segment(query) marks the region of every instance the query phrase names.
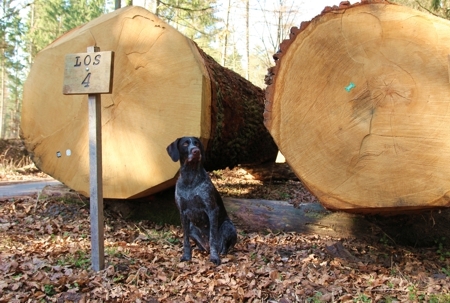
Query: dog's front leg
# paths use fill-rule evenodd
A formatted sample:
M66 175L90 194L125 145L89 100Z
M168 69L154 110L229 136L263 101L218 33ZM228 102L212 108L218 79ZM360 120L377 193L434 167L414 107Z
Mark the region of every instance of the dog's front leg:
M210 261L217 265L221 265L221 261L219 255L219 248L218 221L219 209L217 208L218 209L211 210L209 217L210 225L210 238L209 236L210 244Z
M180 260L181 261L190 261L192 257L192 252L190 242L190 220L185 215L181 215L181 221L183 229L183 254Z

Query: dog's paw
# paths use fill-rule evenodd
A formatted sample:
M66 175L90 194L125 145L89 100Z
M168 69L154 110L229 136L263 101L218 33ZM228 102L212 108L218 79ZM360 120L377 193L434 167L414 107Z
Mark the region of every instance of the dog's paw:
M190 261L191 260L191 256L183 255L180 260L181 262Z
M210 257L210 261L216 265L217 265L217 266L221 264L221 261L219 257Z

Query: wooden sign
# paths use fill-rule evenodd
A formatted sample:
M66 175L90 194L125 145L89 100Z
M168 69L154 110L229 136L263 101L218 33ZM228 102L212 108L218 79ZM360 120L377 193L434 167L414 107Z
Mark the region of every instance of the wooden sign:
M86 94L107 93L111 93L111 68L113 52L111 51L105 51L103 52L67 54L65 60L65 69L63 90L63 94Z

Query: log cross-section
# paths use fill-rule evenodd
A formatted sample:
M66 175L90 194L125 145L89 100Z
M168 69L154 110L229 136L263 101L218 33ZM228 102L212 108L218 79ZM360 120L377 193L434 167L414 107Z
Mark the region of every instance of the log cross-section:
M448 56L450 52L450 22L427 13L380 0L363 2L354 5L344 2L338 7L329 8L311 21L291 30L290 38L280 45L280 52L274 55L276 66L270 69L267 77L265 124L289 164L300 179L327 208L347 211L380 213L394 211L403 211L450 206L450 90L448 68Z
M87 97L83 95L62 95L65 55L84 52L87 46L95 45L106 51L114 51L112 92L101 96L103 163L103 189L105 198L134 198L151 194L174 185L179 165L171 160L166 151L166 147L177 138L188 135L200 137L207 147L206 165L209 170L235 166L240 163L259 163L276 157L277 147L263 124L264 96L263 91L233 72L223 67L201 51L194 42L148 11L140 7L129 6L102 16L63 35L37 54L24 88L21 135L33 160L40 169L83 195L89 196Z

